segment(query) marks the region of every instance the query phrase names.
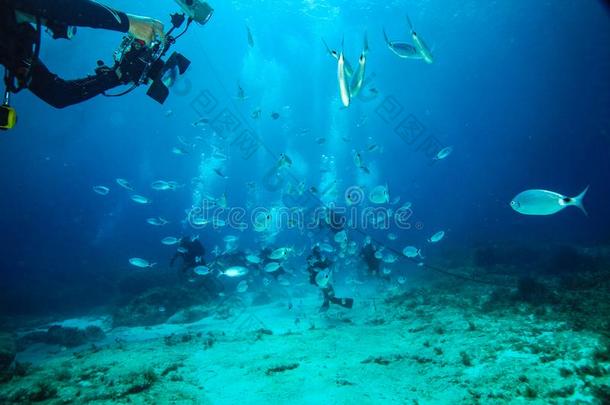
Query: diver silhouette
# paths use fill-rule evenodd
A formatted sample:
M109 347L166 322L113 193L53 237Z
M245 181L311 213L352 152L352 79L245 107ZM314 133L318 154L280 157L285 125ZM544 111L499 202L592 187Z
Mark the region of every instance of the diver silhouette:
M351 309L354 302L353 298L338 298L335 296L335 292L330 280L330 276L326 277L324 282L320 283L318 279L320 275L324 275L324 272L330 274L333 263L327 257L322 257L320 247L316 246L312 249L312 253L307 257L308 267L307 269L310 277L310 283L319 287L323 294L324 300L322 305L320 308L320 312L324 312L328 310L330 306L330 303L339 305L345 308Z
M205 249L198 238L192 238L182 237L176 252L170 261L170 267L174 266L175 262L178 258L182 258L182 264L180 268L180 273L185 273L189 270L201 265L202 266L206 265L205 258Z

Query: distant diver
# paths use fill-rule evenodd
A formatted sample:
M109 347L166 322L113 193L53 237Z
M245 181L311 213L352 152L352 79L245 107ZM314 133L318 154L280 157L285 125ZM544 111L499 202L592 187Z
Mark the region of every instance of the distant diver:
M332 263L328 258L322 257L320 248L316 245L312 250L311 255L307 258L308 266L307 270L308 270L310 278L310 283L319 287L324 295L324 300L319 312L324 312L328 310L331 303L350 309L352 308L354 300L351 298L337 298L332 284Z
M364 263L365 263L367 272L369 275L376 276L380 274L380 268L381 260L376 257L377 248L371 243L367 243L363 245L360 251L360 256Z
M205 257L205 249L198 238L191 238L183 237L180 241L177 251L172 258L170 262L170 267L173 267L177 259L180 258L182 262L180 269L180 273L184 274L198 266L206 266Z

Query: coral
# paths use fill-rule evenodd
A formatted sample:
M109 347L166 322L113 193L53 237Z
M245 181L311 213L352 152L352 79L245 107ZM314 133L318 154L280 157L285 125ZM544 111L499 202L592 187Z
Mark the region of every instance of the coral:
M598 399L600 404L610 404L610 386L605 384L601 385L597 385L592 387L592 392L596 399Z
M16 361L13 373L14 375L19 377L23 377L29 374L32 368L32 363L26 362L22 362Z
M72 376L71 370L67 367L62 367L62 368L56 371L55 374L55 378L57 381L61 381L63 382L71 380Z
M610 362L610 341L606 341L604 346L596 348L596 349L593 354L594 361Z
M283 372L290 370L296 369L300 365L297 363L291 363L289 364L281 365L267 369L266 374L270 375Z
M139 373L133 373L129 375L130 380L129 387L125 393L129 395L139 393L147 390L158 381L158 376L152 368L148 368Z
M28 399L33 402L39 402L48 400L56 397L58 392L57 388L47 381L38 381L28 395Z
M193 340L194 336L192 334L188 333L180 335L173 333L169 335L164 337L164 341L165 345L170 346L174 346L183 343L187 343Z
M595 377L601 377L605 375L606 373L605 369L601 367L598 365L582 365L584 366L577 367L575 371L578 375L583 376L587 376L587 375Z
M351 386L356 385L348 380L339 378L339 379L336 380L336 385L339 386Z
M461 351L460 354L462 364L467 367L472 366L472 360L470 356L467 352L463 351Z
M495 288L483 303L481 307L481 312L487 313L502 309L512 305L511 293L509 289L505 288Z
M207 307L201 306L196 306L188 308L179 311L169 318L166 322L170 324L184 324L193 323L211 315L210 311Z
M19 339L18 344L20 349L24 349L28 346L37 343L41 343L59 345L71 348L83 345L91 341L97 341L105 338L105 334L98 326L90 326L85 329L81 329L72 327L66 327L58 325L53 325L45 332L36 332L28 334Z
M177 371L179 368L183 366L183 363L174 363L168 366L162 371L161 376L166 376L170 373Z
M566 386L561 388L555 389L548 392L547 396L551 398L566 398L572 396L575 392L576 385L572 385Z
M16 356L16 347L15 342L12 335L7 333L0 333L0 373L6 371L10 367L14 360Z
M113 314L113 324L115 327L122 326L150 326L164 323L169 318L180 310L189 308L207 303L208 298L195 290L182 287L174 286L166 288L153 288L141 294L134 298L127 304L116 308ZM205 313L199 313L202 317L206 315Z
M515 295L515 299L529 303L534 305L538 305L554 301L554 297L552 293L546 285L531 277L524 277L519 279L518 284L517 291Z
M531 399L534 399L538 397L538 394L536 390L534 389L529 385L527 387L526 385L525 391L522 393L524 397Z

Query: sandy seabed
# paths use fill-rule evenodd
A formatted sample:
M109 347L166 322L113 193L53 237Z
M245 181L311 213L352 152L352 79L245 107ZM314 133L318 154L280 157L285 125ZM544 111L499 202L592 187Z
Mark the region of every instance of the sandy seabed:
M233 303L232 311L221 319L211 316L190 324L167 324L143 328L109 328L109 320L103 317L66 320L63 325L81 326L96 324L105 328L106 338L101 342L72 349L38 344L18 354L18 361L31 363L27 374L0 385L0 403L189 404L320 404L360 404L551 403L610 403L610 346L603 336L587 330L575 330L548 309L534 311L518 303L501 310L484 312L475 303L491 292L491 287L449 283L445 286L399 288L358 298L352 311L333 308L325 314L319 314L320 295L309 293L297 298L280 298L266 305L250 306L248 294Z

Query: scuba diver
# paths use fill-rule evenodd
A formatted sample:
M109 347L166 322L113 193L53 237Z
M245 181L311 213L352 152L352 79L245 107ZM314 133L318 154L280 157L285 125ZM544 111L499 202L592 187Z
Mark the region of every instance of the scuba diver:
M365 243L360 252L360 256L366 266L369 275L375 276L380 274L380 268L381 260L376 257L377 248L371 243Z
M149 75L162 70L163 66L159 59L177 39L168 35L185 21L184 15L172 15L173 29L164 34L164 25L156 19L124 13L92 0L0 0L0 64L5 67L4 81L6 88L3 101L0 105L0 129L5 130L14 128L17 118L15 109L10 106L10 95L26 89L48 104L56 108L63 108L85 101L116 87L132 83L136 86L156 78ZM41 37L43 25L52 34L54 39L71 39L75 33L75 27L85 27L129 33L140 49L127 55L119 52L124 57L110 68L99 61L94 75L74 80L65 80L50 71L40 59ZM189 26L192 21L206 24L214 11L207 3L196 0L176 0L189 17ZM184 73L190 62L178 54L172 62L180 67L180 74ZM161 52L157 59L140 57L147 52L153 53L159 47ZM161 103L164 95L150 95Z
M206 266L205 257L205 249L197 237L192 238L182 237L176 252L170 262L170 267L174 266L176 259L181 258L182 260L182 264L180 270L180 274L186 274L188 270L191 270L198 266Z
M124 83L119 74L109 67L101 66L96 69L95 75L75 80L65 80L52 73L39 58L41 35L41 27L45 25L52 33L54 39L64 38L69 39L74 35L74 26L111 30L123 33L129 33L149 45L155 37L164 37L164 26L160 21L150 18L127 14L90 0L0 0L0 64L4 65L6 72L4 78L7 92L14 93L27 88L38 97L53 107L62 108L87 100L108 90Z
M351 298L337 298L333 287L331 283L332 273L332 269L331 268L333 264L328 258L322 256L319 246L315 246L312 250L311 255L307 257L308 266L307 270L309 273L310 279L310 283L319 287L324 295L324 300L319 312L324 312L328 310L331 303L350 309L352 308L354 300Z

